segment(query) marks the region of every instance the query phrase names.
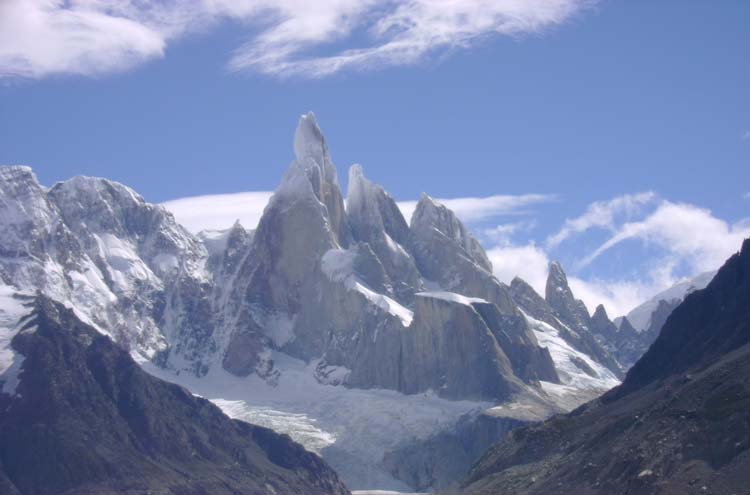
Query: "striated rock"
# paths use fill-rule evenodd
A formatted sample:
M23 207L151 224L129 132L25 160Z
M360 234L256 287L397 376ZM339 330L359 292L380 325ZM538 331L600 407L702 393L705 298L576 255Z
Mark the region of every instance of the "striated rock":
M326 208L326 216L330 223L330 227L339 245L343 247L347 246L351 237L350 229L346 218L344 204L338 182L336 169L332 162L325 139L312 112L308 112L300 118L294 137L294 151L296 159L288 171L281 188L277 191L277 195L290 194L296 194L296 187L308 188L308 182L316 198ZM307 177L307 182L300 180L303 174Z
M436 202L426 194L422 194L411 220L412 230L419 234L423 234L427 230L435 230L449 240L453 241L462 250L462 254L488 272L492 271L491 264L479 242L470 234L468 230L452 211L443 205Z
M498 344L510 360L515 375L527 383L534 383L541 380L553 383L559 383L559 378L548 348L540 346L534 334L523 316L515 314L510 315L501 313L496 305L486 302L481 303L477 302L472 305L489 327Z

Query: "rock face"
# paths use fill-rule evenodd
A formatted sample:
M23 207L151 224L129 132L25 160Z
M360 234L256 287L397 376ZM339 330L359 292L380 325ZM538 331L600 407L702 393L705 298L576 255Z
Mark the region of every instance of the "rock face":
M551 262L549 268L549 273L546 285L545 298L554 316L563 327L563 333L566 339L576 348L581 350L620 376L623 371L618 363L595 339L592 329L592 322L584 302L575 298L568 284L567 277L559 263Z
M692 293L672 312L649 351L630 369L622 385L568 415L555 417L540 424L517 429L489 450L455 491L466 494L512 493L517 494L577 493L644 494L745 493L748 487L750 467L750 341L750 240L746 240L740 253L730 258L707 287Z
M0 492L10 494L205 494L300 493L342 495L349 493L332 470L317 456L308 452L285 436L226 417L210 402L193 396L181 387L163 382L142 371L126 352L108 338L78 319L72 311L40 295L33 313L22 321L22 327L12 340L12 347L25 358L15 396L0 393Z
M664 314L662 319L650 330L646 332L638 332L633 327L627 317L620 318L619 326L610 320L604 309L600 304L592 318L592 331L597 341L610 355L614 356L623 371L627 371L644 353L650 344L656 337L669 313Z
M511 282L510 293L513 300L527 315L553 328L572 348L589 356L619 377L623 376L620 365L607 350L608 340L605 338L597 339L597 332L612 330L609 320L602 306L593 319L589 316L588 311L583 302L575 298L568 284L566 276L559 263L551 263L546 288L546 298L542 298L529 284L517 277Z

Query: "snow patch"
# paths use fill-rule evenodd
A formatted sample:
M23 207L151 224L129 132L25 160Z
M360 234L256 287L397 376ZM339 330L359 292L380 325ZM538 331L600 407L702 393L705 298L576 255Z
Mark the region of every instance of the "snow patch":
M523 312L540 346L548 348L563 386L542 381L542 389L551 395L561 397L569 393L578 392L588 392L601 393L620 384L620 382L610 370L592 359L587 355L571 347L559 334L558 330L544 322L535 319ZM577 363L584 363L596 376L592 376L581 368Z
M323 272L331 281L338 282L344 281L354 274L354 262L357 256L355 251L340 249L329 249L323 256L321 262L321 268Z
M220 230L204 230L198 233L198 237L202 241L208 252L211 256L223 253L226 249L230 235L233 229L233 227Z
M0 283L0 392L7 394L14 395L19 381L19 376L23 362L25 358L11 347L11 341L24 325L26 317L32 310L24 304L22 298L29 300L33 295L19 293L14 288Z
M443 291L431 291L427 292L420 292L415 295L417 296L433 298L456 303L466 305L471 305L475 303L488 303L486 300L479 298L463 296L463 295L451 292Z
M282 314L275 313L271 315L267 315L264 319L264 325L265 333L273 342L277 348L281 348L295 337L294 330L294 318L290 318Z
M136 281L152 280L157 285L161 285L161 282L146 265L129 242L122 240L111 234L106 233L99 235L94 235L99 248L100 254L107 262L109 275L112 279L116 291L126 294L133 293L136 289Z
M331 249L324 254L321 264L322 272L332 281L345 283L346 288L358 292L375 305L401 320L403 326L408 327L413 319L413 312L386 295L374 291L367 287L356 275L354 271L354 262L357 256L356 251L340 249Z

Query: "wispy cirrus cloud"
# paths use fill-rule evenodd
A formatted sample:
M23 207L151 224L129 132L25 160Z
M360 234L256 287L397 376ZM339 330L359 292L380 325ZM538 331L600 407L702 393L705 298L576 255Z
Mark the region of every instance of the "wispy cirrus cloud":
M564 22L593 1L579 0L409 0L395 1L333 2L336 6L325 16L317 8L311 17L287 11L287 17L238 49L229 64L234 69L254 69L266 74L323 77L345 69L368 70L389 66L415 64L440 51L470 48L482 39L493 35L516 36L538 32ZM319 56L306 55L306 50L326 42L339 40L349 36L356 31L364 31L367 40L364 47L349 48Z
M709 210L685 203L676 203L663 200L655 210L642 220L625 223L608 239L579 263L579 267L585 267L613 247L628 240L636 240L653 245L665 251L669 258L688 264L696 273L714 269L721 265L732 253L736 252L744 239L750 236L750 220L744 219L732 224L716 217Z
M546 244L548 249L553 249L570 237L593 228L614 229L616 220L620 217L628 218L640 212L648 204L653 202L658 198L654 192L644 192L635 194L625 194L606 201L598 201L590 204L582 215L575 218L566 220L560 230L548 237Z
M652 192L618 196L611 199L590 204L580 216L565 221L560 229L541 246L532 239L515 241L510 237L518 231L514 224L503 225L496 229L502 235L488 251L495 274L501 281L508 282L516 275L529 282L539 293L544 294L548 263L558 255L561 244L568 241L579 254L579 261L566 267L571 288L591 309L603 303L612 316L625 314L635 306L686 277L691 277L716 269L741 246L743 239L750 237L750 219L745 218L733 223L715 216L710 210L691 204L667 201ZM615 247L629 241L628 251L645 254L642 258L634 257L633 266L621 276L600 277L589 269L586 276L583 270L607 255ZM608 237L593 249L585 247L589 243L575 243L573 238L593 230L609 232Z
M237 22L246 27L248 40L229 55L227 66L232 70L248 70L275 76L322 77L344 70L371 70L389 66L415 64L435 55L458 49L468 49L490 36L519 36L543 31L567 21L578 12L593 4L595 0L397 0L216 0L3 0L0 4L0 77L39 78L62 74L92 76L126 70L152 59L163 57L169 44L190 33L213 29L224 22Z

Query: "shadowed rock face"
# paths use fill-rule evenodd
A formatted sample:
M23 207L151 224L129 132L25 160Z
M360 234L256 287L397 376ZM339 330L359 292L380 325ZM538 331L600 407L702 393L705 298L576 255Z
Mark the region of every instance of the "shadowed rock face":
M349 493L331 469L317 456L308 452L285 436L229 418L208 401L193 396L181 387L163 382L147 374L123 351L109 339L78 320L69 309L40 296L35 311L12 341L13 348L25 357L16 395L0 395L0 492L10 494L227 494L345 494Z
M533 494L566 493L589 494L640 494L747 493L750 485L750 240L746 240L740 253L730 258L707 287L691 294L669 316L659 336L649 350L631 369L621 386L567 415L555 417L540 424L518 429L488 451L455 491L466 494Z
M603 306L598 306L591 320L591 330L598 343L612 356L617 360L621 370L626 371L642 356L657 336L669 314L680 302L668 303L662 300L654 314L653 324L647 330L639 332L633 327L627 317L623 317L618 328L609 318Z

